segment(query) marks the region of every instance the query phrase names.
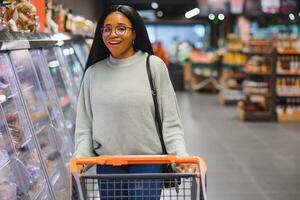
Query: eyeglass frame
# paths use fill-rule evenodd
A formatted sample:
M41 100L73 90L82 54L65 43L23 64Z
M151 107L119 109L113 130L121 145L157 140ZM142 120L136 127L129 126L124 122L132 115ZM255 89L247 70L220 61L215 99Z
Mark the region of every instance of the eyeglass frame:
M105 28L109 28L107 27L101 27L101 31L102 35L104 35L105 37L109 37L112 33L114 29L114 33L118 36L122 36L126 34L127 29L130 29L134 31L134 29L135 28L124 25L116 25L118 26L111 27L111 30L109 34L107 35L105 35L104 30ZM125 29L124 33L122 34L118 34L117 31L117 27L124 27Z

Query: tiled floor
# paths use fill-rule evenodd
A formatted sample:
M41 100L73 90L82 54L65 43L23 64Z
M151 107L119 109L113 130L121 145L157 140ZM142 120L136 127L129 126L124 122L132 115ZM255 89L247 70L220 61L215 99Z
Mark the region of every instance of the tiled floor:
M257 123L243 122L235 118L235 107L225 107L218 104L217 99L217 95L178 93L178 97L179 105L186 134L185 134L188 151L193 155L200 155L206 160L208 168L208 200L300 200L300 124Z

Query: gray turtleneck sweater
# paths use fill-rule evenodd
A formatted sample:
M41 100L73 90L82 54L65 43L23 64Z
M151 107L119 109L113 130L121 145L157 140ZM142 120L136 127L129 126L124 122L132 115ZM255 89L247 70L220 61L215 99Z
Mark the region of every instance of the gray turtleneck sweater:
M75 152L74 156L95 156L94 151L99 155L153 155L162 153L162 149L158 135L155 120L155 110L149 82L146 69L146 61L147 53L139 51L129 58L121 59L116 59L111 56L89 67L85 74L78 99L77 114L75 136ZM184 136L175 94L165 65L161 59L155 56L150 56L150 66L154 83L158 94L158 101L163 123L163 135L168 154L181 155L187 155L186 149L184 143Z

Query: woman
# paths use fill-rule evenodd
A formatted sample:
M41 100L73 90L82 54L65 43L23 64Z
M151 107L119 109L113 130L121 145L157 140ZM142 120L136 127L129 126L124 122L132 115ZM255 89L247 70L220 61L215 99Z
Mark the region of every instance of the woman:
M153 80L158 93L158 99L163 125L163 136L168 154L181 155L187 155L185 146L182 126L178 112L176 97L169 78L166 66L160 58L153 56L153 52L145 26L140 16L133 8L123 5L117 5L107 9L99 20L91 50L87 63L78 100L77 115L75 135L75 156L116 155L154 155L162 154L162 149L155 121L155 111L146 69L146 57L150 54L150 64ZM97 173L157 173L162 172L162 165L132 165L124 167L99 166L97 168ZM108 195L101 192L101 197ZM104 185L98 185L103 189Z

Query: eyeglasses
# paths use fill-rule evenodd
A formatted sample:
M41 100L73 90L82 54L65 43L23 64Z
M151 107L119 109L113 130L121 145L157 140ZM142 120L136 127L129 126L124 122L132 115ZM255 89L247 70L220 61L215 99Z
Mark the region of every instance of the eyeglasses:
M128 29L132 29L133 31L133 28L132 27L128 27L124 25L117 25L114 29L115 29L115 33L117 36L121 36L125 34ZM113 27L109 26L101 28L101 30L102 34L106 37L111 35L113 30Z

